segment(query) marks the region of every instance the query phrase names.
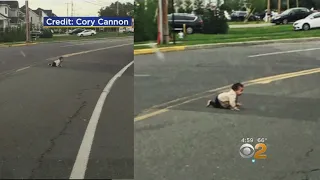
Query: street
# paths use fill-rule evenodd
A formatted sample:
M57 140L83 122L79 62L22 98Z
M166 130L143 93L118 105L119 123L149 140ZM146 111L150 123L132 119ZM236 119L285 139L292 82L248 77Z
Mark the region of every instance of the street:
M134 68L132 64L133 58L133 39L125 37L77 42L51 43L17 47L0 48L0 179L35 179L40 178L67 179L71 176L80 178L84 173L86 179L102 178L104 179L133 178L133 91L133 76ZM61 68L54 68L47 65L61 55L65 57ZM93 141L89 139L94 135Z
M257 46L231 47L185 51L165 53L165 60L159 60L155 54L139 56L135 56L134 98L135 128L135 180L161 180L165 179L176 180L271 180L318 180L320 176L320 131L320 113L319 109L320 91L319 85L320 73L320 60L319 41L301 44L295 43L261 45ZM241 111L230 111L205 107L207 100L213 98L218 93L229 89L231 84L244 81L245 87L244 95L240 97L243 107ZM257 159L254 163L249 159L242 158L239 153L242 138L254 138L253 146L257 143L256 138L265 138L267 159Z

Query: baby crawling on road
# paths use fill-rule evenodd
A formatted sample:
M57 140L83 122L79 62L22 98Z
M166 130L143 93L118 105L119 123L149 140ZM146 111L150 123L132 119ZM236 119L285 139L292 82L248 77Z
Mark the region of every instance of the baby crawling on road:
M59 57L59 58L51 63L47 64L50 66L55 67L62 67L63 57Z
M240 83L237 83L233 84L230 91L221 93L212 100L208 100L207 105L207 107L212 106L216 108L226 109L235 110L241 110L237 107L241 106L241 103L238 102L238 97L242 95L244 89L244 85Z

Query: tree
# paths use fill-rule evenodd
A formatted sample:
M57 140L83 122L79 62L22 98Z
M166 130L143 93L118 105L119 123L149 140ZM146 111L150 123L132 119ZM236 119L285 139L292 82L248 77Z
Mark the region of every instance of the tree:
M298 3L299 6L302 7L311 8L313 7L319 9L320 7L320 1L318 0L299 0ZM296 0L293 0L293 2L290 2L290 4L292 7L296 7Z
M255 11L257 12L261 12L263 11L267 8L266 5L266 1L264 0L247 0L247 3L250 4L251 8L250 6L250 9Z
M212 1L210 0L209 0L205 7L205 9L210 9L212 5Z
M314 8L320 9L320 1L318 0L313 0L314 6Z
M184 1L185 9L185 13L192 13L193 9L192 2L191 0L186 0Z
M134 10L134 5L129 2L125 3L115 2L110 5L100 9L98 13L100 17L101 16L128 16L128 14ZM117 5L118 7L119 14L117 14ZM116 4L119 3L118 5Z
M183 6L183 1L181 0L175 0L175 8L179 9L178 10L178 13L185 13L185 10Z
M135 27L134 41L137 42L153 40L156 40L157 36L157 22L155 17L156 13L157 6L157 2L152 0L148 0L146 7L144 1L136 2L135 1L134 10L134 29Z
M240 7L240 5L239 0L228 0L227 2L226 0L224 4L230 8L230 9L234 10L238 10Z
M194 0L194 4L195 12L197 15L203 15L204 13L204 0Z
M220 10L225 11L231 12L232 10L228 5L224 4L223 3L220 7Z
M174 2L174 0L168 0L168 14L174 13L175 11L175 9L171 7L174 7L172 5Z
M216 0L216 7L220 7L221 3L221 0Z

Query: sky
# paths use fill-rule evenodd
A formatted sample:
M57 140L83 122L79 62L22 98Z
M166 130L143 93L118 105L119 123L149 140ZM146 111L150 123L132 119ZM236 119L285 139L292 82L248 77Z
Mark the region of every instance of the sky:
M110 5L112 2L116 2L118 0L73 0L74 17L75 16L97 16L98 12L101 8L102 7ZM69 11L68 16L71 16L71 4L72 0L29 0L29 7L32 9L42 8L43 9L50 10L50 9L58 16L67 16L67 6L68 8L69 6ZM19 4L20 7L24 5L25 4L25 0L18 0ZM118 1L122 3L129 2L133 3L133 0L120 0ZM67 5L69 2L68 7Z

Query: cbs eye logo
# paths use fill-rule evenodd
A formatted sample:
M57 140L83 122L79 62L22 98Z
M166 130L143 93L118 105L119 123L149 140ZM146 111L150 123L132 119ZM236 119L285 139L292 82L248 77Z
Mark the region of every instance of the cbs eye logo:
M250 158L254 156L254 159L266 159L267 157L267 155L263 153L265 153L267 149L267 146L263 143L259 143L254 146L256 147L254 147L250 144L243 144L240 148L239 152L242 158Z

